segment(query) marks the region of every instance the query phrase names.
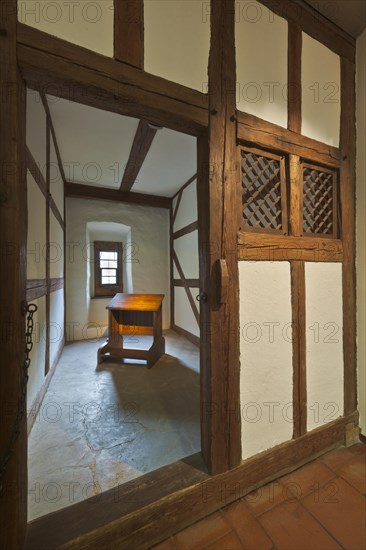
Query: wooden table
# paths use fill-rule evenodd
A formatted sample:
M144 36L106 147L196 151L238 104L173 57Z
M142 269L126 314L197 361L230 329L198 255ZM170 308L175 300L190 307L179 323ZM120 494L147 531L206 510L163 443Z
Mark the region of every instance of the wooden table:
M108 340L98 351L98 365L106 357L118 358L141 359L147 360L147 368L151 368L165 352L165 340L162 334L162 303L164 296L163 294L137 294L117 293L107 306L109 313L109 335ZM154 339L151 347L147 350L123 348L123 335L152 335Z

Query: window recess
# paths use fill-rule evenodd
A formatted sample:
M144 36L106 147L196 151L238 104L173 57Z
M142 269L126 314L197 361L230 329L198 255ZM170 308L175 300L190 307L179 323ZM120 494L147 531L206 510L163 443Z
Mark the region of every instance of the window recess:
M99 297L106 296L112 296L119 292L123 292L122 261L122 252L123 250L122 243L116 242L94 241L94 295Z
M239 154L242 200L242 223L241 230L247 232L269 233L287 235L288 229L286 178L285 157L247 146L239 146Z

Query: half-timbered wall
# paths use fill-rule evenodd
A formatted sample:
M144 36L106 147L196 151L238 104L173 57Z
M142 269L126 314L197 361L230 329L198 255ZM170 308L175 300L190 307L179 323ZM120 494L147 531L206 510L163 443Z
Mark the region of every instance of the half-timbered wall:
M133 204L116 202L67 198L66 203L67 233L67 245L68 253L66 259L67 297L66 305L67 313L66 318L67 340L95 339L102 336L107 323L107 313L105 306L109 300L95 298L91 298L89 276L92 257L88 224L92 222L101 222L121 224L131 228L131 238L124 250L123 262L130 264L132 283L127 290L139 293L151 292L165 295L163 303L163 328L167 329L170 325L169 262L169 209L148 207ZM94 301L100 301L105 308L94 305Z
M344 382L343 307L342 243L344 232L341 219L342 187L338 149L341 123L340 56L302 31L299 26L271 12L266 2L238 2L236 9L237 108L248 113L241 119L247 126L242 128L239 149L239 164L240 194L242 198L239 260L240 318L242 456L246 458L319 427L344 415ZM262 128L250 114L277 125L275 132L281 133L280 126L316 140L313 150L289 150L269 137L270 127ZM324 158L319 158L319 151L324 151ZM335 149L327 151L326 143Z
M56 138L48 111L47 100L36 91L29 89L27 95L26 141L27 147L27 192L28 214L27 251L27 300L37 305L38 309L34 317L35 322L33 336L34 345L31 354L31 363L29 371L28 394L28 409L35 413L62 350L64 341L64 197L62 168L59 162ZM30 417L30 424L34 417L33 413Z
M195 300L199 292L199 269L198 246L198 223L197 200L197 180L194 175L180 190L173 198L171 216L171 272L172 276L171 283L171 328L181 332L197 344L200 332L199 327L199 303Z

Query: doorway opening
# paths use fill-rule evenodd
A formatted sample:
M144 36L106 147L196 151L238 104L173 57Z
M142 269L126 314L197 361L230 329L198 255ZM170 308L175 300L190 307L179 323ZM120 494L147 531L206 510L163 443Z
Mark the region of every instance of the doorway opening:
M31 520L94 496L201 451L200 414L200 290L199 254L202 248L198 231L197 184L197 146L195 137L151 124L147 121L109 112L29 90L27 95L28 201L28 251L41 250L39 256L28 254L27 277L27 298L38 306L28 389L29 432L28 469L29 489L28 516ZM97 353L111 337L110 302L116 296L162 296L160 325L165 348L150 364L139 355L151 347L156 335L150 327L149 312L135 312L132 323L120 322L118 346L124 348L124 357Z

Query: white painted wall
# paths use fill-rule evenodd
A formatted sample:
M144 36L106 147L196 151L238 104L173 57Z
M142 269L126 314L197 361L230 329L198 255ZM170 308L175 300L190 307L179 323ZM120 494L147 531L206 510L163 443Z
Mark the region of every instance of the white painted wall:
M237 70L237 109L249 113L286 128L287 126L287 21L276 15L266 7L255 1L239 1L235 3L236 26L235 31Z
M207 92L207 77L210 34L210 2L203 2L195 0L146 0L144 4L145 61L144 67L146 71L197 90Z
M177 214L174 223L174 231L177 231L181 229L191 223L197 221L198 217L197 206L197 183L195 179L189 186L184 189ZM176 203L177 199L175 199L174 204L174 208Z
M26 107L26 143L33 157L37 163L45 179L46 179L46 115L40 96L38 92L27 88Z
M239 267L240 311L240 360L241 364L240 389L242 432L242 455L244 459L291 439L293 431L292 410L293 373L292 362L292 328L290 266L289 262L252 262L240 261Z
M96 328L88 330L89 315L88 306L89 296L87 288L87 223L93 221L122 223L131 227L131 249L128 259L131 263L132 269L133 291L137 293L161 293L165 295L163 306L163 329L169 328L169 210L129 204L68 198L66 202L66 217L67 265L66 269L67 289L67 322L70 326L66 336L72 340L80 340L87 337L94 338L101 335ZM106 310L104 319L108 319ZM70 323L75 325L72 331Z
M18 0L18 17L19 21L37 29L110 57L113 57L113 0L105 0L94 2L87 0L55 0L51 2L28 0Z
M64 233L62 228L59 222L54 215L52 211L50 211L50 278L58 278L63 277L64 273Z
M27 244L27 279L41 279L45 277L46 271L45 267L46 249L46 206L45 199L32 175L27 170L27 195L28 217Z
M339 56L317 41L306 34L302 32L302 134L336 147L339 147L340 117L340 60Z
M174 305L175 309L174 318L175 325L199 337L200 333L199 326L194 315L185 290L183 287L175 287L174 292ZM193 297L194 297L198 294L199 290L197 289L189 289Z
M60 213L62 218L64 217L64 194L63 183L59 167L53 140L51 133L50 144L50 192Z
M50 365L52 366L57 358L57 355L64 339L64 289L59 290L51 293L50 298Z
M305 262L306 301L306 354L307 376L307 429L312 430L343 415L343 337L342 280L342 263L327 263Z
M366 69L366 29L356 42L356 114L357 136L356 187L356 247L357 291L357 352L358 374L358 405L360 416L361 433L366 436L366 345L365 341L366 327L366 276L366 254L365 250L366 236L366 222L365 218L366 208L366 163L365 159L366 141Z

